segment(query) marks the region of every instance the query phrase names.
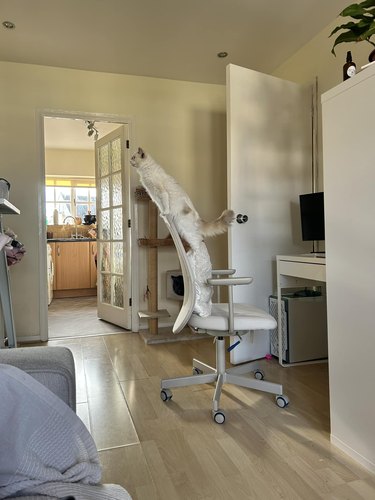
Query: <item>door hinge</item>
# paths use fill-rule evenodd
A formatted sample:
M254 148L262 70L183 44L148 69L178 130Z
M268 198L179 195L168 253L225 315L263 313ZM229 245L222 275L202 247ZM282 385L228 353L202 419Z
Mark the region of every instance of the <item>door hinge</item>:
M132 307L132 298L129 298L129 307Z
M130 141L128 140L126 140L126 148L129 149L130 147Z
M131 219L128 219L128 228L131 228Z

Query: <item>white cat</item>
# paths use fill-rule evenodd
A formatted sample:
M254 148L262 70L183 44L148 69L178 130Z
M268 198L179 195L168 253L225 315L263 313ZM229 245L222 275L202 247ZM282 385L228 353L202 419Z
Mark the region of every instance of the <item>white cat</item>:
M147 153L142 148L138 148L138 150L131 158L130 162L137 170L142 184L145 188L151 198L159 208L161 215L165 215L169 214L173 217L176 227L180 234L189 244L194 250L198 249L200 243L204 237L208 237L220 234L226 231L235 218L235 213L231 210L224 210L220 216L216 220L209 222L204 221L199 215L189 197L183 189L173 177L166 173L162 167Z

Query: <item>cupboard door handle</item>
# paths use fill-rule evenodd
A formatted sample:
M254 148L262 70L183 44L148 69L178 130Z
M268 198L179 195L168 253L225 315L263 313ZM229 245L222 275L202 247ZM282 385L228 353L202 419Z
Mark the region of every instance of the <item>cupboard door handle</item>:
M60 256L60 246L57 246L57 255Z

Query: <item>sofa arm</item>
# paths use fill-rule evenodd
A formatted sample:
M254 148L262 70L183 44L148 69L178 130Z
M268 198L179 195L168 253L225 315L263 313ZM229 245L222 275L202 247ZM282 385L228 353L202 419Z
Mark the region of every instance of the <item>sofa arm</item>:
M74 357L68 348L59 346L47 346L45 347L28 347L8 349L0 349L0 363L13 365L28 373L39 382L45 386L72 408L76 412L76 393Z

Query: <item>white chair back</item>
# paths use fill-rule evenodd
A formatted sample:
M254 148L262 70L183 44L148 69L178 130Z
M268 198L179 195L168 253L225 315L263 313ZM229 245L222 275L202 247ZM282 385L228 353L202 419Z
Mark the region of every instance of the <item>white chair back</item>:
M180 236L170 215L162 216L170 233L175 245L180 263L184 284L184 293L183 304L174 324L173 329L173 333L177 334L186 326L193 312L196 295L194 283L194 275L183 244Z

